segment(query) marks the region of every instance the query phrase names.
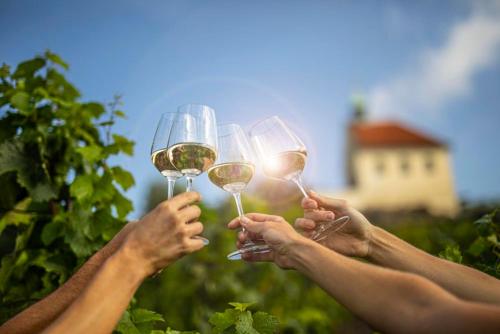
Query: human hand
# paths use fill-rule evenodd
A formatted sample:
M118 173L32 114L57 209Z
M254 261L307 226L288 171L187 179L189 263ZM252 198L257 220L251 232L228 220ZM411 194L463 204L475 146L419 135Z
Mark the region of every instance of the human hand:
M283 268L293 268L293 248L302 242L307 240L294 230L294 229L283 217L257 213L250 213L245 215L242 219L238 217L232 220L227 226L231 229L236 229L242 227L246 230L239 233L238 238L237 247L240 248L249 240L257 243L265 242L272 250L268 252L256 253L246 253L242 254L242 259L246 261L253 262L271 261Z
M201 208L192 204L200 200L200 194L196 192L185 192L159 204L156 208L151 211L140 220L126 238L122 246L126 251L127 254L135 259L137 264L143 266L146 276L150 275L167 266L181 257L185 255L201 249L204 245L203 241L192 237L201 234L204 228L201 222L191 222L198 219L201 213Z
M318 194L314 192L309 192L310 198L304 198L302 201L302 206L304 210L304 217L296 219L295 227L302 230L304 236L311 237L317 225L323 221L327 221L344 216L349 216L350 220L343 227L336 231L329 234L321 243L327 247L340 253L347 256L365 257L369 255L371 239L374 227L359 211L349 206L345 200L329 198Z

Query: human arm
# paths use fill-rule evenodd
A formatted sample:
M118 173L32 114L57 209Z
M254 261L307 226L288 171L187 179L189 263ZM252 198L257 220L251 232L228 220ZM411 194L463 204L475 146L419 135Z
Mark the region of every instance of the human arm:
M40 332L56 319L78 296L84 289L104 262L119 248L123 241L136 224L138 222L129 222L118 232L112 240L85 262L77 272L67 281L61 286L50 294L4 323L0 328L0 334L14 333L23 334L36 333Z
M108 333L112 331L136 290L146 277L169 265L182 256L203 248L203 241L191 238L202 232L204 226L199 222L186 224L197 219L201 212L198 206L189 204L199 200L199 194L192 192L179 195L168 201L163 202L139 221L135 229L131 231L115 254L108 258L82 293L61 316L46 329L43 333Z
M433 256L413 246L379 227L374 226L358 211L351 207L344 201L324 197L311 192L311 199L305 199L302 203L305 212L304 217L297 219L296 226L304 230L307 236L313 230L317 222L324 220L326 215L331 211L336 215L347 215L351 217L351 221L338 231L332 234L324 241L324 245L333 250L345 255L365 258L371 262L385 267L416 274L427 278L457 296L467 300L500 305L500 280L472 268Z
M274 250L270 253L254 254L245 254L244 259L248 261L272 261L282 267L295 269L314 281L333 297L356 315L378 330L389 333L435 333L452 332L456 333L497 332L500 328L500 306L463 301L448 292L432 282L420 276L379 267L343 256L297 234L289 224L279 217L256 214L246 214L252 220L246 220L241 224L248 231L240 236L239 245L248 238L255 239L262 238ZM230 223L230 227L235 228L240 225L237 219Z

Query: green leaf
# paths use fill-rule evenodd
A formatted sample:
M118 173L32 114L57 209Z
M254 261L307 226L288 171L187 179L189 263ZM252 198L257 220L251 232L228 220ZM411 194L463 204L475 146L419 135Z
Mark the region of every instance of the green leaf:
M123 334L141 334L140 332L132 321L130 313L127 311L125 311L122 316L116 328L116 332Z
M214 313L209 319L209 323L213 325L212 331L216 334L222 333L227 329L235 324L238 316L240 312L234 309L226 309L223 313L219 312Z
M93 163L97 161L101 158L102 152L102 148L96 145L91 144L89 145L84 147L80 147L75 150L86 160L91 163Z
M28 197L16 204L13 209L4 214L0 220L0 235L4 228L9 225L13 225L16 226L29 224L32 218L32 214L26 211L30 204L32 200Z
M0 78L7 78L10 74L10 66L9 66L6 64L4 62L0 68Z
M458 263L462 263L463 258L459 247L455 245L450 245L446 246L445 250L439 253L439 257L440 257L447 260Z
M31 191L30 192L30 194L35 202L44 202L54 198L57 196L56 191L53 185L44 182L40 182L37 184L32 188L27 190Z
M63 224L61 224L61 222L57 220L53 220L53 221L45 225L42 231L41 238L43 244L47 246L51 244L57 237L61 236L61 234L63 230Z
M65 62L62 60L60 56L47 50L45 53L45 57L49 60L56 64L60 65L62 67L66 70L70 69L69 68L69 65Z
M17 92L11 97L10 102L14 108L16 108L20 110L21 111L26 111L29 109L30 95L25 92Z
M118 218L121 219L125 218L127 214L133 210L133 206L131 201L126 198L118 192L117 191L113 199L114 205L116 209L118 214Z
M84 111L85 112L89 113L92 117L97 118L103 114L105 113L105 108L102 104L95 102L89 102L81 105L81 107Z
M252 315L250 311L245 311L247 312L242 312L239 314L235 325L237 334L259 334L253 327L253 320Z
M467 252L472 255L476 257L480 255L487 250L488 250L489 246L488 242L482 237L477 237L474 241L468 248Z
M119 185L125 190L129 189L129 188L135 184L134 178L133 177L131 173L118 166L114 166L116 167L111 168L112 173L114 178Z
M114 143L118 148L121 151L128 155L133 155L133 149L134 143L126 138L122 136L115 134L113 134Z
M229 305L233 306L236 310L241 311L245 311L250 307L254 305L256 303L244 303L234 302L230 302Z
M36 57L36 58L26 61L23 62L18 65L15 71L12 76L15 79L32 77L35 73L36 72L45 66L46 62L43 58L39 57Z
M91 175L80 175L75 178L75 179L73 183L71 184L70 189L70 193L79 200L81 200L91 196L93 192L93 188L92 177Z
M279 320L274 316L260 311L253 314L253 327L261 334L273 334L278 332L279 328Z
M164 321L163 317L159 314L153 311L145 309L139 308L131 310L131 315L134 323L139 323L150 322L159 321L164 322Z
M124 112L119 110L115 110L114 112L113 110L114 115L118 116L116 117L126 118L126 116Z

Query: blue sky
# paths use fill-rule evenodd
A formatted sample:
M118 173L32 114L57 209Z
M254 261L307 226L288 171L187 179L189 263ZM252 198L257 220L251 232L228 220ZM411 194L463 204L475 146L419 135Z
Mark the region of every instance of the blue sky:
M350 114L350 95L360 93L366 97L371 117L375 119L401 119L450 143L457 190L462 197L476 200L500 197L500 98L500 1L195 1L130 0L112 1L69 1L3 0L0 4L0 61L14 64L48 48L59 54L71 64L68 76L81 90L85 99L107 101L116 93L123 94L128 119L116 125L116 131L124 133L137 142L135 156L116 160L134 173L137 184L129 193L139 213L144 194L150 182L161 178L150 163L149 150L156 123L161 113L188 102L200 102L215 107L219 122L236 122L246 126L260 119L277 113L294 125L309 146L310 158L304 177L310 185L320 190L338 190L344 186L344 133ZM202 176L194 186L213 202L223 195Z

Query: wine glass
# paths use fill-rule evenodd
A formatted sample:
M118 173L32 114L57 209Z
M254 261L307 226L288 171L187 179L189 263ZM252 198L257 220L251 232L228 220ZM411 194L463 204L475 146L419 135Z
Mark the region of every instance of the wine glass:
M305 145L295 133L277 116L274 116L263 120L254 125L250 131L250 136L252 144L263 166L263 171L266 176L276 179L286 181L291 181L295 183L305 197L309 197L302 182L301 175L305 166L307 157L307 151ZM316 229L311 238L318 242L324 239L331 233L336 231L344 226L350 219L347 215L334 220L322 222Z
M167 149L169 136L172 128L172 125L177 114L176 112L167 112L162 114L158 123L151 148L151 159L153 164L166 179L167 181L168 192L167 197L168 199L172 198L176 180L183 176L174 166L173 166L168 157Z
M243 207L241 201L241 193L246 189L247 185L253 177L255 168L252 159L252 148L243 129L238 124L226 124L218 126L218 146L217 151L218 155L215 164L208 169L208 177L212 183L233 195L240 219L244 216ZM248 252L260 253L270 251L270 248L264 244L258 244L248 241L240 249L229 254L227 258L231 260L236 260L241 259L242 254Z
M205 105L195 104L186 104L178 108L178 112L173 124L168 143L168 157L173 166L185 176L187 181L186 191L191 191L192 187L193 178L206 171L214 162L216 158L217 134L215 111L211 108Z

